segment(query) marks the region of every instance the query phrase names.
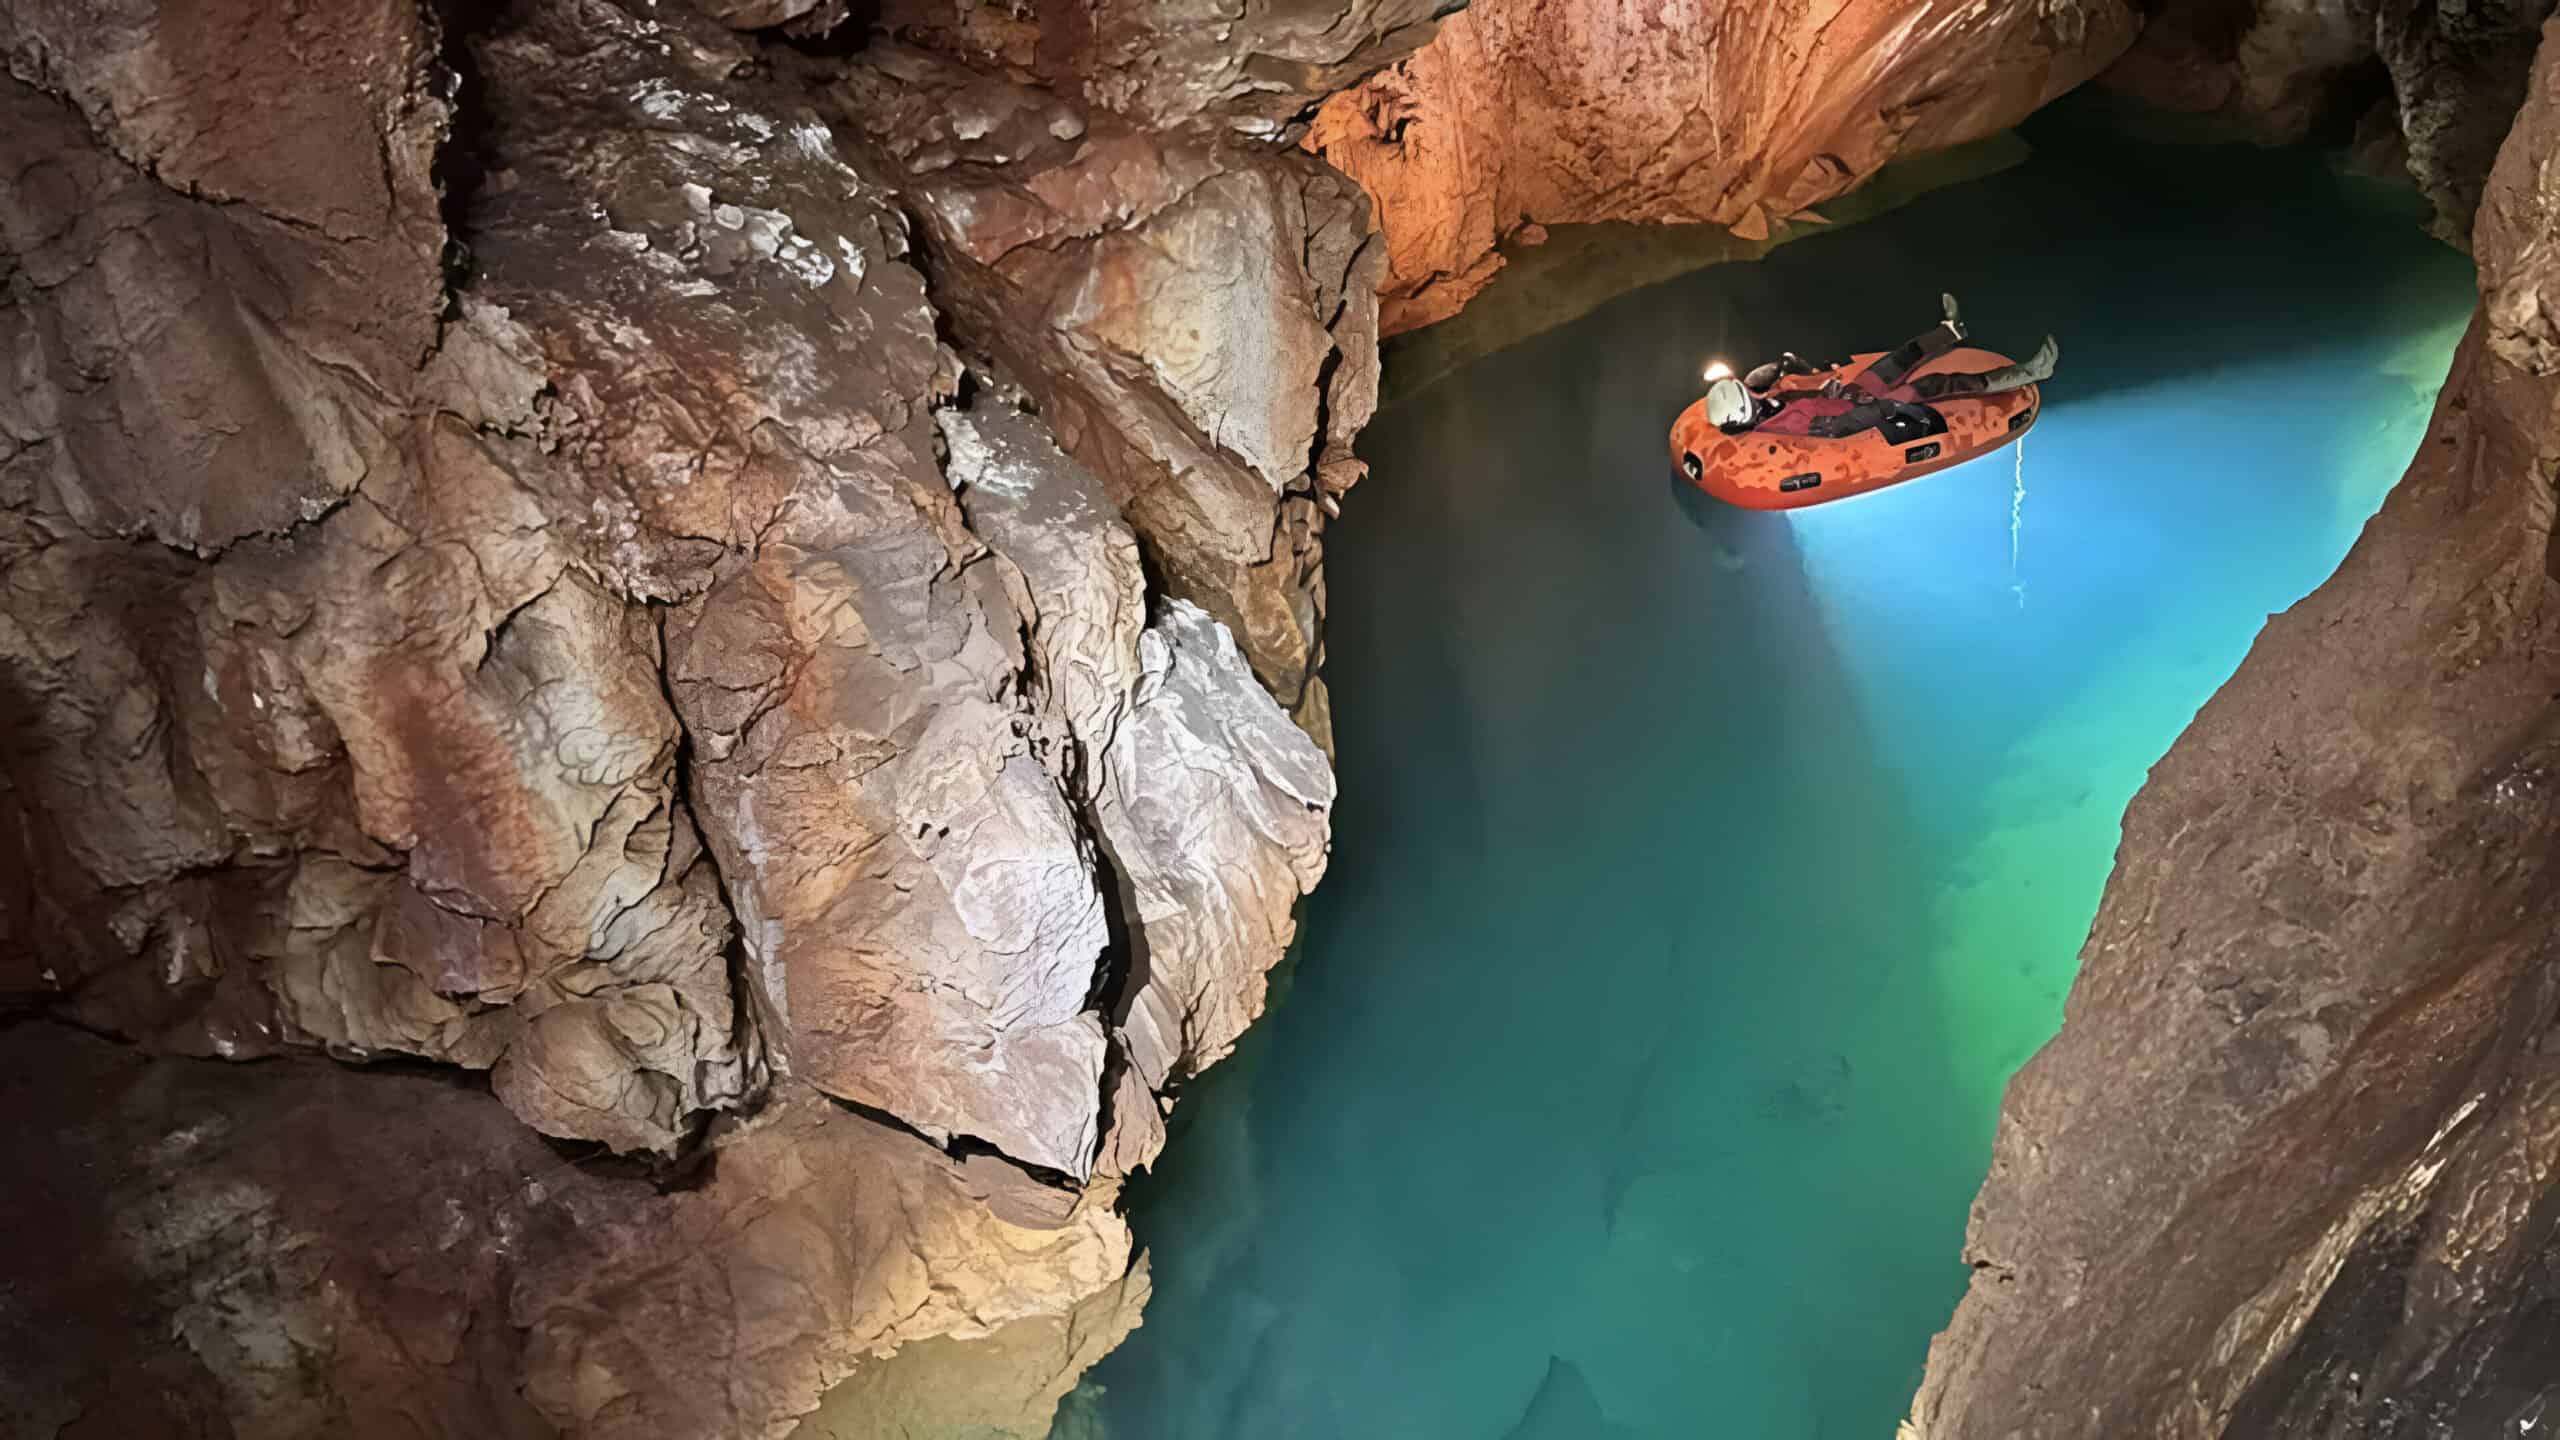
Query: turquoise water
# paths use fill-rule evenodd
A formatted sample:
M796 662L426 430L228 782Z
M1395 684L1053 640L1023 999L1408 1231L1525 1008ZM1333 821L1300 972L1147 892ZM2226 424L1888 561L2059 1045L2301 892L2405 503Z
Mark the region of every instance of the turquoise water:
M2328 173L2316 155L2100 147L2062 120L2032 130L2034 161L1863 225L1648 289L1455 375L1377 420L1361 446L1375 467L1332 534L1330 650L1343 784L1334 861L1272 1015L1183 1101L1166 1167L1135 1198L1158 1284L1144 1329L1098 1371L1073 1411L1112 1440L1584 1440L1889 1436L1965 1278L1957 1253L2007 1076L2052 1030L2133 789L2264 622L2326 577L2409 459L2471 301L2469 265L2416 232L2413 205ZM1671 482L1662 435L1708 359L1882 348L1933 321L1938 290L1957 291L1982 342L2023 354L2047 328L2063 338L2063 368L2026 443L1939 477L1790 517L1724 510Z

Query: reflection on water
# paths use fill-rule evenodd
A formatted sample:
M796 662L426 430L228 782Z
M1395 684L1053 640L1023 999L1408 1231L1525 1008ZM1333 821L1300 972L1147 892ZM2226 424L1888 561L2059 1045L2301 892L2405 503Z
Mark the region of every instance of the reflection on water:
M1333 534L1331 655L1344 786L1334 863L1273 1016L1184 1100L1166 1173L1140 1186L1137 1220L1159 1278L1146 1326L1075 1402L1082 1424L1119 1440L1888 1436L1964 1278L1957 1253L2006 1076L2053 1028L2131 790L2262 624L2328 573L2409 457L2470 301L2468 265L2305 155L2097 148L2050 121L2029 164L1857 228L1653 287L1462 371L1381 417L1362 445L1376 469ZM2063 336L2064 366L2028 446L1883 494L1783 517L1722 509L1669 479L1662 435L1705 360L1881 347L1932 321L1939 289L1954 289L1983 341L2022 353L2048 328Z

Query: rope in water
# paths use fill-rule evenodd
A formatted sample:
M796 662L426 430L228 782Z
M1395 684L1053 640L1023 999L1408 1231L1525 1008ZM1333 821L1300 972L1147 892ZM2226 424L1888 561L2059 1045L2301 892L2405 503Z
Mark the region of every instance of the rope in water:
M2016 443L2016 461L2012 503L2011 528L2011 591L2017 598L2019 608L2023 609L2025 588L2019 577L2020 542L2025 491L2023 472L2023 436Z

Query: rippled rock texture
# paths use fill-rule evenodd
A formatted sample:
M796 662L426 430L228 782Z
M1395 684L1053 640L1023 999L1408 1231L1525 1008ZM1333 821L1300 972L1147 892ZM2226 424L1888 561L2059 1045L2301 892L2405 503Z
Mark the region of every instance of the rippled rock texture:
M842 1379L828 1433L875 1435L931 1406L1035 1434L1074 1374L1134 1325L1146 1284L1115 1206L1119 1177L1156 1154L1174 1089L1233 1045L1324 866L1333 782L1323 750L1321 532L1375 394L1374 257L1365 204L1338 175L1243 134L1426 18L1394 5L1261 18L1250 65L1098 27L1088 93L981 80L950 61L822 43L844 5L536 0L438 17L399 0L293 7L234 0L39 0L0 12L0 590L0 989L8 1234L0 1406L9 1434L762 1436L786 1433ZM940 84L1021 108L1047 149L996 155L973 110L941 118L958 151L937 165L865 107ZM936 1340L983 1345L976 1385L915 1384Z
M2526 105L2498 157L2475 230L2483 299L2417 461L2335 578L2270 625L2243 666L2156 769L2126 816L2123 845L2060 1034L2013 1081L1968 1246L1976 1277L1952 1328L1938 1340L1907 1434L1921 1440L2094 1436L2521 1436L2560 1420L2560 1364L2550 1346L2560 1303L2560 729L2560 566L2552 500L2560 410L2560 47L2547 31Z
M1859 184L1893 159L1980 138L2004 128L2097 72L2126 48L2141 20L2126 0L2062 0L2037 6L1859 0L1833 5L1660 4L1634 0L1476 0L1419 53L1325 103L1306 142L1375 198L1388 248L1383 328L1394 334L1453 315L1503 264L1495 246L1535 225L1611 221L1711 223L1751 241Z

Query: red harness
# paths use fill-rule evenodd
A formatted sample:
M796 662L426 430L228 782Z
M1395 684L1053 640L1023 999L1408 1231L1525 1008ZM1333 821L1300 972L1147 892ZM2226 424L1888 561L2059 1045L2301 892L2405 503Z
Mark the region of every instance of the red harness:
M1854 390L1835 395L1825 393L1820 389L1809 388L1794 390L1777 390L1772 393L1784 403L1778 412L1754 426L1753 430L1781 436L1798 437L1809 435L1812 422L1816 419L1837 416L1845 413L1863 401L1863 394Z
M1783 404L1775 414L1751 426L1749 431L1787 437L1808 437L1816 420L1838 416L1858 406L1880 399L1908 403L1922 403L1908 382L1873 392L1851 381L1833 382L1810 384L1781 382L1768 393Z

